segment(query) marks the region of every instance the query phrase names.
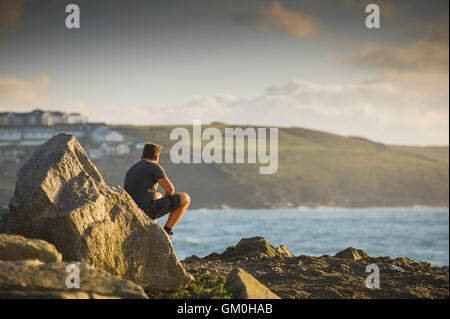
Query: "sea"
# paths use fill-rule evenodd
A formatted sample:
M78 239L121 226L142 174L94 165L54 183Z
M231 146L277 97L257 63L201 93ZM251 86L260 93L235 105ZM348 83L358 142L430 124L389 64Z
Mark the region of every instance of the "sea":
M405 256L417 261L426 261L438 266L449 265L449 207L440 207L413 206L409 207L338 208L322 207L312 208L304 207L280 209L230 209L226 210L204 209L189 209L174 229L173 244L175 252L180 260L192 255L203 257L215 251L221 253L229 246L237 244L241 238L259 236L263 237L275 246L283 244L296 256L301 255L319 256L332 255L348 247L362 249L372 256L389 256L393 258ZM158 220L161 225L165 225L166 217Z

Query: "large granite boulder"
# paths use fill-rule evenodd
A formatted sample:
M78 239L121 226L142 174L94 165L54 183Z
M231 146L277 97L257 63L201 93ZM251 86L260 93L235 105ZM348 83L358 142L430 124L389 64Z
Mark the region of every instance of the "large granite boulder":
M161 226L155 223L140 210L128 194L120 186L108 186L95 166L89 159L75 137L60 133L36 149L29 160L18 172L15 192L9 206L15 224L14 229L15 233L31 238L38 238L53 243L66 261L81 261L95 266L121 278L130 279L147 287L165 290L170 290L186 286L193 278L183 268L174 252L170 239Z
M0 261L0 298L45 298L68 299L97 299L124 298L143 299L147 297L142 287L128 280L122 280L109 274L104 271L95 269L91 266L79 263L75 263L79 270L79 287L68 288L67 282L74 283L73 278L74 270L73 266L66 263L53 263L45 264L38 260L23 260L14 262L6 262Z
M2 206L4 207L0 207L0 233L6 233L8 234L12 232L13 223L11 215L7 206Z
M33 239L28 239L18 235L14 235L0 234L0 261L14 261L30 259L37 259L43 262L52 263L62 261L62 256L53 245L43 240Z

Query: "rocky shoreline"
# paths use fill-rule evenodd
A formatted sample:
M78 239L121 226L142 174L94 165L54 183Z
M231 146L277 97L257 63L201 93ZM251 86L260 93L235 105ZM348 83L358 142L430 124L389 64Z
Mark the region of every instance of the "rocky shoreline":
M61 255L53 245L42 240L29 239L16 235L0 234L0 298L36 298L93 299L128 298L135 299L158 298L226 298L249 299L402 299L408 298L443 299L449 298L449 266L438 267L426 262L417 262L405 257L393 259L389 257L370 257L364 251L349 247L333 256L327 255L316 257L303 255L295 256L284 246L274 247L262 237L244 238L235 246L228 247L222 254L214 252L203 258L192 256L185 258L181 263L185 270L194 277L194 281L184 287L173 290L165 290L150 288L145 289L137 283L119 278L93 266L77 262L69 262L61 260ZM66 287L67 266L74 264L80 268L80 287L76 289ZM380 273L380 288L367 287L366 280L370 273L366 272L367 265L377 265ZM212 280L211 287L202 287L204 279ZM203 290L211 290L210 294L203 292L199 294L194 291L199 288Z
M408 258L370 257L362 250L348 248L332 256L294 256L286 246L274 247L262 237L244 238L235 246L228 247L222 254L215 252L203 258L192 256L180 262L165 231L141 211L121 187L107 185L95 166L89 159L74 136L59 134L38 148L18 173L15 193L8 208L0 208L0 298L222 298L249 298L253 299L298 298L449 298L449 266L437 267L425 262L417 262ZM376 265L379 270L380 288L367 288L367 265ZM78 284L67 283L73 271L79 276Z
M373 298L449 298L449 266L438 267L426 262L417 262L405 257L393 259L389 257L371 257L361 250L349 247L333 256L327 255L316 257L303 255L294 257L284 245L277 248L271 246L263 237L255 237L241 240L236 246L229 247L223 254L213 253L203 258L195 256L187 257L182 263L186 270L196 277L208 274L225 279L237 267L242 268L277 295L283 299L300 298L338 299ZM380 288L367 288L366 279L371 272L366 272L366 267L371 264L379 266L380 276Z

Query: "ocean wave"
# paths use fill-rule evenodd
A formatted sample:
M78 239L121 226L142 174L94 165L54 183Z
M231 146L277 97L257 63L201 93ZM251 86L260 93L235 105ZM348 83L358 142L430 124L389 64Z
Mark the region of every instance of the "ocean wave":
M197 245L201 244L201 241L200 240L196 238L191 238L189 237L183 240L184 245L185 244L190 245Z

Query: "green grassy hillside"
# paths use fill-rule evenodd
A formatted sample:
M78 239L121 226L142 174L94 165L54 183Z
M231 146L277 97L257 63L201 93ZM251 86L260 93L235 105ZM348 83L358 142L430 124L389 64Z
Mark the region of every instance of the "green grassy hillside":
M426 205L449 206L449 174L448 147L425 147L391 146L356 137L346 137L323 132L298 128L279 128L279 165L277 173L272 175L260 175L258 171L259 164L172 164L168 155L170 148L175 142L169 140L170 131L175 127L165 126L140 127L134 126L114 126L121 132L161 144L164 148L161 160L168 174L174 181L178 191L185 191L191 194L194 207L216 207L222 205L233 207L267 207L304 205L311 206L321 205L354 207L371 206ZM121 183L123 166L118 164L109 175L111 182ZM216 124L222 131L226 125ZM135 156L139 157L139 151L135 151Z
M279 163L277 173L272 175L259 175L259 164L173 164L169 157L170 148L176 142L169 139L170 133L175 126L112 126L125 134L164 145L161 161L167 173L174 183L177 191L184 191L190 193L192 200L192 208L225 206L248 208L265 207L312 206L316 205L353 207L374 206L397 206L420 205L449 206L449 147L390 146L355 137L346 137L323 132L298 128L279 128ZM129 156L94 162L109 183L122 185L126 169L140 158L141 150L133 150ZM13 193L18 164L9 164L2 167L0 178L0 205L7 204ZM213 125L223 131L225 124ZM190 132L192 126L185 126Z

